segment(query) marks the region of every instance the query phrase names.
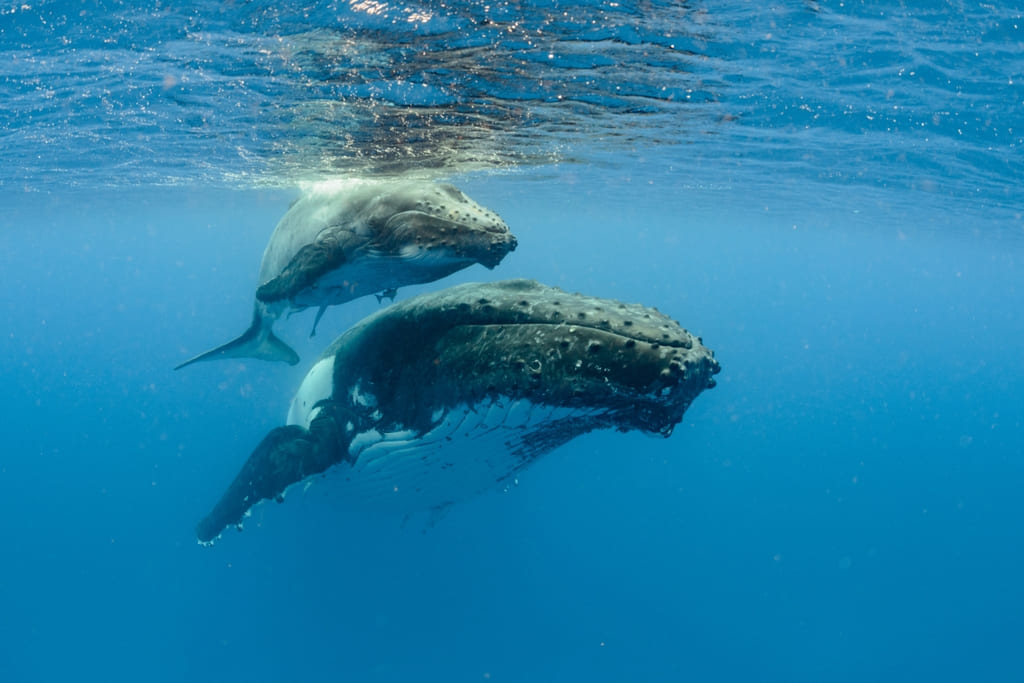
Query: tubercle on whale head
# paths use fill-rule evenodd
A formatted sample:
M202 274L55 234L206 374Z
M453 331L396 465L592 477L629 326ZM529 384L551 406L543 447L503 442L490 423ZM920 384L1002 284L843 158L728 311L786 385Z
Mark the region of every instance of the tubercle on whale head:
M477 253L475 260L488 269L492 269L499 265L506 255L511 252L516 250L518 243L517 238L508 232L508 239L502 239L492 238L490 245L484 245L484 250Z
M377 217L381 220L390 221L392 217L404 214L422 214L446 221L464 228L474 230L507 231L508 227L498 214L474 201L457 188L449 184L404 183L391 186L385 185L372 199L363 212L368 215Z

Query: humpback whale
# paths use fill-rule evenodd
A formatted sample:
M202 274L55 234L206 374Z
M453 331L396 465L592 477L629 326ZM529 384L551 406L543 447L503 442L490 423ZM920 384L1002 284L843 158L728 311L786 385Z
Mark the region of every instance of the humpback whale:
M712 387L720 366L704 343L654 308L570 293L528 279L491 283L469 283L411 298L372 314L335 340L309 371L292 400L285 425L272 430L253 451L219 501L195 529L200 543L212 543L227 526L240 526L251 507L266 499L282 500L287 487L330 470L333 478L341 479L342 495L411 511L434 511L510 480L539 457L578 436L597 429L636 430L667 437L702 390Z
M393 298L398 287L431 282L478 262L491 270L517 245L516 239L498 215L474 202L453 185L424 182L351 181L339 189L312 192L296 200L279 222L269 240L261 262L251 325L240 337L179 364L175 370L206 359L244 357L297 364L299 358L295 351L273 333L272 325L283 313L313 307L319 308L313 330L327 307L371 294Z

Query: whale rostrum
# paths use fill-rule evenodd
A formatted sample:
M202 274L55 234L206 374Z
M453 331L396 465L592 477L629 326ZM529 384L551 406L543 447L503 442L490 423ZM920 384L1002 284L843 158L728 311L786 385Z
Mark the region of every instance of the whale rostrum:
M239 338L182 362L175 370L205 360L243 357L297 364L298 354L272 332L273 323L284 313L312 307L319 309L313 330L327 307L372 294L393 298L398 287L430 282L477 263L493 269L516 245L516 239L497 214L479 205L451 184L359 180L326 190L311 191L295 201L279 222L269 240L261 262L251 325Z
M331 469L341 479L342 493L405 509L437 510L510 480L540 456L582 434L599 429L636 430L668 437L694 399L713 385L720 366L704 343L654 308L570 293L526 279L500 282L464 284L396 303L366 318L334 341L308 372L291 404L286 425L272 430L255 449L212 511L196 527L200 542L212 542L226 526L239 525L252 506L265 499L281 499L287 487Z

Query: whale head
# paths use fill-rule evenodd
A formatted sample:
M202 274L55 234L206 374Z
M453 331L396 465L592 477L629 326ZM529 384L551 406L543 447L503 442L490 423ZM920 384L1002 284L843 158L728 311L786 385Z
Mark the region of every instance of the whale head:
M372 244L373 249L386 253L398 254L408 262L422 261L435 264L450 263L457 268L472 263L479 263L492 270L505 256L517 246L516 238L498 215L467 197L461 190L450 184L410 184L401 186L375 197L371 211L381 219L381 226Z
M697 394L713 385L720 368L711 351L676 322L653 308L567 292L526 279L491 283L471 283L416 297L368 318L330 346L323 356L333 360L332 398L356 413L372 394L373 411L381 415L375 429L427 431L435 426L440 415L461 404L476 408L497 400L525 401L531 404L583 410L588 413L587 430L605 427L669 435ZM357 386L360 400L351 399ZM543 428L558 429L557 423Z

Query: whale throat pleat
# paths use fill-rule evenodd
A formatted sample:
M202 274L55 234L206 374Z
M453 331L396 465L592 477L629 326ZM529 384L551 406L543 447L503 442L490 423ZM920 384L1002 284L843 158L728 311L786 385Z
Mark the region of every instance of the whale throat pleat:
M500 488L541 455L583 433L605 425L606 412L589 407L565 407L534 403L528 400L499 397L473 405L460 404L445 412L432 428L420 435L403 429L387 433L376 431L366 432L353 440L349 455L351 464L335 467L330 477L342 479L338 495L360 506L381 504L389 510L403 514L438 509L490 489Z

